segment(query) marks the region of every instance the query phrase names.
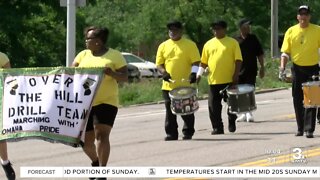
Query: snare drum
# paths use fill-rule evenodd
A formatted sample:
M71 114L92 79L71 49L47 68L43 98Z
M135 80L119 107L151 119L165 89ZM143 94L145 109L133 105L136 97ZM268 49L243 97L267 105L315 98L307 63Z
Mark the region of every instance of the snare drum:
M227 90L228 99L227 101L229 108L229 112L235 114L247 112L255 110L257 108L256 106L254 90L254 86L247 84L240 84L228 89Z
M303 93L304 97L303 103L305 108L311 108L320 107L320 81L313 81L309 82L306 82L302 84Z
M171 110L173 114L180 115L186 115L191 114L198 110L199 109L199 105L197 99L197 92L196 88L190 87L178 87L180 88L176 88L169 92L169 96L171 100Z

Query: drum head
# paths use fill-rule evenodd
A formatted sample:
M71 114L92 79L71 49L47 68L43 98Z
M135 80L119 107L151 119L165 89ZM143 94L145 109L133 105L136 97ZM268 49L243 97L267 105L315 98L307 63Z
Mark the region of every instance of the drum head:
M254 86L249 84L241 84L237 85L231 88L228 88L227 91L228 94L244 94L254 91Z
M169 92L169 96L172 98L183 98L187 97L186 98L190 97L190 95L196 94L196 89L192 87L178 87L180 88L176 88Z
M320 86L320 81L312 81L308 82L302 83L302 86Z

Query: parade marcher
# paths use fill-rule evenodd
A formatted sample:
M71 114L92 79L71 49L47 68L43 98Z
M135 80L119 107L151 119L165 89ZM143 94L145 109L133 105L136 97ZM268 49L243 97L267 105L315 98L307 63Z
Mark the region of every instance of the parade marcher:
M73 63L73 67L105 67L104 71L105 75L95 96L87 124L83 149L86 154L92 161L92 166L106 166L109 158L110 150L110 145L109 136L115 121L118 110L119 101L118 98L118 82L123 82L128 80L127 71L127 64L120 52L107 46L107 42L109 34L109 30L105 28L90 27L85 29L85 40L87 49L80 52L76 57ZM96 178L102 180L107 178ZM96 145L94 144L96 139Z
M1 163L6 175L7 179L10 180L15 180L15 172L13 168L12 169L12 165L8 158L7 147L7 142L5 141L1 141L0 144L0 151ZM5 53L0 52L0 67L3 68L11 68L10 62L9 59Z
M315 129L316 117L316 108L304 108L303 101L303 95L302 84L308 81L312 81L312 75L318 75L319 71L319 67L318 63L319 57L318 50L320 47L320 27L314 24L310 23L311 15L310 7L306 5L303 5L298 8L297 16L298 24L291 27L287 30L285 34L284 39L281 50L281 62L279 70L279 79L285 80L286 77L285 70L287 62L290 58L292 61L292 89L293 103L296 117L297 127L297 131L296 136L303 136L304 132L306 132L306 138L314 138L313 133Z
M220 21L216 21L211 24L211 28L212 32L215 37L206 42L203 48L201 60L201 64L198 71L197 76L197 81L199 81L205 69L208 67L209 71L208 78L208 83L210 87L209 94L208 102L209 110L209 114L213 130L211 134L213 135L218 134L224 134L224 128L222 119L221 115L222 111L222 106L221 102L224 97L220 92L230 86L238 84L238 79L239 73L241 66L242 60L241 51L238 43L235 39L230 37L226 35L227 29L227 23L221 19ZM231 114L228 110L228 120L229 124L228 126L229 132L236 132L236 126L235 121L237 117L235 114Z
M257 73L258 69L257 61L259 61L260 66L259 70L259 74L260 78L263 78L265 73L264 68L264 53L261 45L258 39L255 35L251 33L250 25L253 22L247 19L243 19L238 22L240 23L239 24L240 34L234 38L239 42L243 60L239 76L239 84L249 84L255 86ZM237 118L236 122L245 121L249 122L253 122L254 120L253 116L251 112L246 112L248 113L243 113Z
M196 73L197 73L200 60L200 56L198 48L194 42L182 36L183 34L183 24L179 21L172 21L167 24L169 39L160 44L157 51L156 59L156 63L159 70L163 74L162 92L165 103L166 114L165 119L165 130L166 134L165 141L177 140L179 135L178 130L177 116L171 112L171 101L169 96L169 92L175 88L185 86L191 86L191 83L196 83ZM195 131L194 127L195 119L194 113L186 115L181 115L184 122L184 125L182 130L183 134L183 140L187 140L191 139ZM169 81L173 79L174 83ZM184 79L185 81L181 81Z

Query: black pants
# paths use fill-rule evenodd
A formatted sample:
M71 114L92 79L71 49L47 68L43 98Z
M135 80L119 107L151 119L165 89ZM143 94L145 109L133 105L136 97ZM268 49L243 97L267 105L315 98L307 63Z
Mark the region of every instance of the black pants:
M298 127L298 131L304 132L314 132L315 128L316 118L316 108L304 108L303 103L303 96L302 83L309 81L312 81L312 75L318 75L319 71L319 67L318 65L310 66L299 66L294 64L292 67L292 91L293 101L296 118L297 125Z
M178 137L178 131L177 116L171 112L171 101L169 95L169 91L165 90L162 91L162 92L165 103L166 112L165 123L165 131L168 137L169 136L174 137ZM184 125L182 131L184 135L189 136L193 136L195 130L194 128L195 118L194 114L190 114L188 115L183 115L181 116L184 122Z
M209 111L209 115L213 130L214 129L223 130L224 128L221 113L222 115L222 106L221 102L223 98L223 96L224 95L220 94L220 91L226 88L229 84L217 84L215 85L210 85L209 96L208 103ZM234 124L237 117L235 114L230 114L228 109L228 120L229 124Z

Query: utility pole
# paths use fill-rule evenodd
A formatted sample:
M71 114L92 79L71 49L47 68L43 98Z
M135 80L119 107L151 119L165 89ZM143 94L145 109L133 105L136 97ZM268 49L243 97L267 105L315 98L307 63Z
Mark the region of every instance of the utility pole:
M271 58L277 58L279 53L278 42L278 0L271 0Z
M67 7L67 35L66 42L67 40L66 55L66 67L68 67L71 65L74 58L75 57L75 53L76 47L75 48L76 43L75 39L76 35L76 6L85 6L86 4L86 0L60 0L60 6Z

